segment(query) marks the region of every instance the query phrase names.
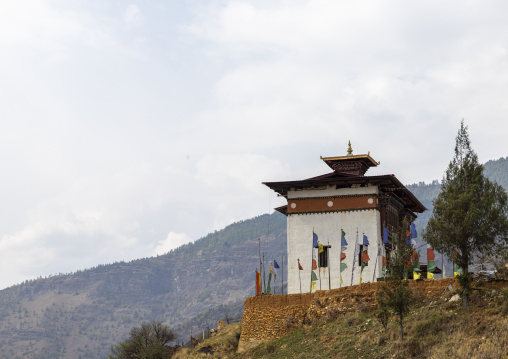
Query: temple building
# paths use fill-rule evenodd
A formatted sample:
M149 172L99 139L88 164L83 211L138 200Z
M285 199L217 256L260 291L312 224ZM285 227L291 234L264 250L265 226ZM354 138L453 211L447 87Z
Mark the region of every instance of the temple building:
M354 155L349 143L347 156L320 157L333 171L322 175L302 180L278 182L264 182L265 185L287 199L287 205L275 209L287 216L287 239L288 293L303 293L316 290L323 290L375 281L383 275L384 258L395 240L404 241L410 225L417 218L416 214L427 210L412 193L392 174L373 176L366 176L367 169L380 165L369 154Z

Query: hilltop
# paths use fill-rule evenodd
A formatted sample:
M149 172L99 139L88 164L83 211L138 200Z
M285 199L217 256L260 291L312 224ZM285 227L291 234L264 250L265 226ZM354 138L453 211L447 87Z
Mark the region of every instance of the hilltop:
M357 312L323 317L321 321L311 322L285 336L237 355L236 352L241 325L232 325L223 333L202 342L192 350L185 349L178 353L174 358L240 358L244 359L259 358L358 358L394 358L399 359L418 358L441 359L446 357L474 359L487 358L506 358L508 354L508 281L495 283L494 288L477 281L477 288L472 296L471 306L467 309L463 309L460 301L452 301L455 291L449 291L432 300L415 300L412 310L404 321L404 341L400 341L400 329L394 316L386 329L377 321L375 310L367 310L359 302ZM203 353L213 353L209 357Z

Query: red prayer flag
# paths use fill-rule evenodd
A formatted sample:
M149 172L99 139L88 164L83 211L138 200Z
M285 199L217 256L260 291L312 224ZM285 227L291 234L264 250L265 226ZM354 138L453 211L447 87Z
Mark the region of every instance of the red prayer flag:
M299 270L303 270L303 268L300 263L301 262L298 262Z
M427 261L434 261L435 259L435 255L434 251L430 246L429 244L427 247Z
M261 278L260 274L256 269L256 295L260 295L261 293Z
M362 263L365 263L369 261L370 259L368 253L365 251L363 251L362 254Z
M315 259L312 259L312 270L316 270L317 268L317 263Z
M386 257L384 256L382 256L382 267L386 267Z
M346 254L343 252L342 251L340 260L342 261L346 258Z

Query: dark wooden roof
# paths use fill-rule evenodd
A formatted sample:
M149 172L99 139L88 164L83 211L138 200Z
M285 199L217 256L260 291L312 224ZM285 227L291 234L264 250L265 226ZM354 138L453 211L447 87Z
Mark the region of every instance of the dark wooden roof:
M262 182L267 186L282 196L287 197L288 190L295 189L307 189L325 186L336 186L336 188L345 188L355 184L362 185L369 183L373 185L378 185L382 191L389 192L393 192L407 204L407 208L414 212L421 213L427 209L393 174L377 176L365 176L335 171L330 173L302 180L293 181L271 182Z

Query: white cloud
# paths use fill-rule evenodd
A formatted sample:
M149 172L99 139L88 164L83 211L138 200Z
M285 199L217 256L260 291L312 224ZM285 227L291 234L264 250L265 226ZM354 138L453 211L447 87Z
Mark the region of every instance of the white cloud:
M180 233L170 232L164 240L159 241L152 255L161 255L169 252L169 251L187 243L192 242L192 239L188 235L184 233Z
M132 4L130 4L126 9L124 13L123 19L126 24L131 25L142 25L144 21L144 17L140 10L136 5Z

